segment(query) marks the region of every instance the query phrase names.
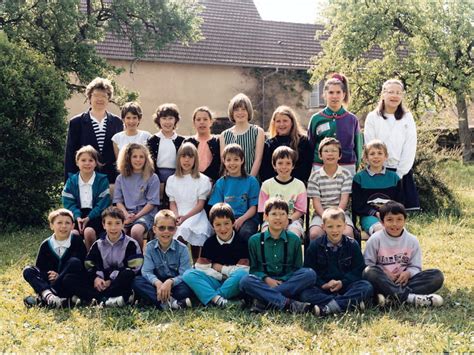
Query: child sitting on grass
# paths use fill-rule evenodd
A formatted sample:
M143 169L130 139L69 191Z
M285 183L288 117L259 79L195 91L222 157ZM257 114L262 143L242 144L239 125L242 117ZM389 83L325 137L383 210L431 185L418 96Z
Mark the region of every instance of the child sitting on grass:
M160 211L155 215L153 229L156 239L148 243L146 247L144 264L142 269L141 276L137 276L133 283L133 287L138 296L146 303L150 303L156 307L164 310L169 309L178 309L192 306L190 298L192 295L192 291L183 281L183 275L185 271L191 268L190 255L186 246L174 238L177 228L177 219L173 212L165 209Z
M404 302L418 306L441 306L443 302L443 297L433 293L442 287L444 279L442 272L437 269L422 270L422 260L420 247L417 238L406 231L405 226L407 214L403 205L394 201L389 201L379 209L381 219L384 229L373 234L367 243L364 254L366 266L362 276L373 284L379 304L384 305L387 297L392 301Z
M65 287L73 296L73 303L77 305L83 301L88 303L95 299L99 304L111 307L121 307L133 301L131 285L135 275L139 272L143 262L143 256L138 242L123 233L125 217L122 211L116 207L108 207L102 214L103 226L106 232L102 237L93 244L86 258L85 263L87 274L68 274L64 279Z
M233 226L235 219L232 209L227 203L217 203L211 208L209 217L216 234L205 241L200 257L195 265L195 269L191 269L186 271L183 277L186 284L188 284L195 293L200 301L205 305L211 304L223 308L227 306L228 300L237 296L240 292L239 287L239 283L242 277L248 275L249 266L248 251L247 243L233 230Z
M365 266L361 251L357 242L343 234L346 225L344 212L341 208L331 207L324 211L322 216L325 235L312 241L306 253L304 266L312 268L317 274L316 286L304 290L300 296L300 300L315 305L319 310L319 315L324 316L335 313L344 312L349 309L354 309L358 306L362 309L366 308L364 303L373 297L373 286L367 281L362 279L362 272Z
M73 228L73 215L68 209L58 209L50 213L48 218L53 235L42 242L36 259L35 266L27 266L23 271L24 278L32 287L38 296L29 296L24 299L24 302L27 307L38 305L44 305L54 308L58 308L66 304L67 293L63 286L63 280L66 274L80 272L83 268L83 264L86 254L86 249L81 237L71 232Z
M302 268L302 249L300 239L294 234L286 230L288 215L288 205L283 199L270 199L265 203L264 217L269 227L266 232L254 234L249 240L250 275L243 277L240 283L240 290L253 299L252 305L250 309L253 312L262 312L269 308L287 310L292 313L303 313L310 310L310 304L297 301L296 299L303 290L314 285L316 281L316 273L311 268Z

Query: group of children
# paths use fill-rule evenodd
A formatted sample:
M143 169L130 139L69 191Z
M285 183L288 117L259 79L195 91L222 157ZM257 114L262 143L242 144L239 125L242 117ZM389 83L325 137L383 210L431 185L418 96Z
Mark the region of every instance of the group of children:
M376 139L366 143L361 154L362 140L357 118L341 106L349 96L347 79L338 73L324 85L328 107L311 118L308 137L314 150L312 171L307 181L293 177L293 168L302 169L304 139L297 132L293 112L285 107L278 108L272 119L276 131L293 137L286 142L271 148L271 165L275 174L259 184L262 157L268 156L262 128L250 124L253 110L250 100L243 93L234 97L229 104L229 117L235 125L217 137L211 135L212 115L208 108L200 107L192 114L196 135L186 139L176 133L176 126L181 117L175 104L161 104L153 117L160 131L154 135L137 129L143 114L138 103L128 103L121 109L125 130L112 136L118 176L114 179L95 170L103 165L102 153L88 144L76 150L75 161L78 171L69 173L62 196L64 209L52 212L48 218L54 234L40 246L36 266L26 268L23 274L38 295L25 298L26 305L45 304L52 307L95 302L108 306L121 306L132 303L135 298L164 309L190 307L195 296L204 305L226 306L229 299L241 295L253 311L259 312L271 308L324 315L364 307L375 299L378 304L384 304L386 299L420 305L441 305L443 301L435 292L443 283L442 273L437 270L421 271L421 254L416 239L404 229L406 214L404 207L404 176L386 167L390 154L383 142ZM99 80L88 87L92 127L96 126L94 111L103 110L103 99L112 92L107 83ZM363 257L358 243L353 238L356 230L348 209L351 199L353 214L359 217L362 229L371 235ZM308 198L312 199L314 214L308 233L311 240L303 262L301 241L305 233L303 220L308 211ZM144 238L149 231L156 237L147 245L143 256ZM366 166L356 174L362 156ZM192 249L190 256L186 244Z

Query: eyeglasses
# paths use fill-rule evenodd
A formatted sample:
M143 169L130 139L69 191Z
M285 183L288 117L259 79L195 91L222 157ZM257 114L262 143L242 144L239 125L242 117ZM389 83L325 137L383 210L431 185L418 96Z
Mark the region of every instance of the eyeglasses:
M176 226L156 226L157 228L160 232L165 232L163 231L168 230L170 232L174 232L176 230Z
M330 153L339 153L339 149L327 149L323 148L321 151L321 152Z
M95 98L100 98L107 99L109 98L108 94L98 93L92 93L92 95L91 96Z
M403 96L404 94L404 92L402 91L395 91L391 90L385 91L384 89L384 93L388 94L389 95Z

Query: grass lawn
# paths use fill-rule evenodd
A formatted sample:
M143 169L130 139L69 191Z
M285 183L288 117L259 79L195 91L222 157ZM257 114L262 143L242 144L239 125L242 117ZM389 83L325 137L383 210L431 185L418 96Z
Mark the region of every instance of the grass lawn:
M464 167L454 162L444 166L449 180L454 184L463 201L464 215L460 218L451 217L415 216L409 221L408 229L418 236L422 247L424 268L437 267L445 273L445 284L440 293L445 299L445 306L439 309L416 309L406 306L387 310L370 309L362 313L352 313L321 319L308 315L301 316L272 312L262 315L253 315L236 307L226 310L200 308L172 313L140 308L110 309L82 308L70 310L26 309L21 300L32 291L20 274L24 266L33 262L40 242L50 234L47 229L31 229L20 232L0 235L0 352L193 352L365 352L474 352L474 214L474 166Z

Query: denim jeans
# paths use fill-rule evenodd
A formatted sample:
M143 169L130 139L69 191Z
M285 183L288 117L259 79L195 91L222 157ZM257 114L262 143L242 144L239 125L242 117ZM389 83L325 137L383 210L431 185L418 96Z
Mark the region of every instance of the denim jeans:
M253 235L257 233L259 223L253 218L250 218L243 223L241 227L238 231L239 237L248 242L249 238Z
M306 302L323 307L329 304L336 306L334 310L339 312L354 308L362 301L370 300L373 295L373 288L369 281L364 280L360 280L352 283L335 293L331 292L328 290L324 290L317 286L312 287L302 291L300 295L300 300Z
M220 281L212 277L207 275L202 271L194 269L189 269L184 273L183 278L184 282L192 289L202 304L207 305L215 296L219 295L226 299L234 298L240 294L239 283L242 278L248 275L248 270L240 269L233 272L226 280Z
M261 279L254 275L249 275L241 279L240 284L241 291L246 293L250 297L260 300L272 307L280 309L284 309L288 299L294 299L305 289L314 286L316 279L316 274L312 268L301 268L292 274L290 278L279 285L273 288L268 285Z
M140 298L146 302L151 304L156 307L161 308L161 302L157 298L157 294L156 287L153 285L146 279L142 276L137 276L134 280L132 286L134 290ZM177 285L172 287L171 292L171 296L177 300L181 300L193 296L192 290L183 282L182 282ZM159 280L163 282L167 280Z
M435 292L443 286L444 277L441 271L437 269L431 269L420 272L409 279L407 285L403 286L397 284L391 280L380 266L367 266L363 272L363 278L370 282L373 285L375 293L379 293L397 299L401 302L406 301L409 293L426 295Z
M62 270L55 281L51 282L48 279L47 270L40 270L34 266L28 266L24 268L23 272L23 276L26 281L30 284L36 293L41 294L44 290L49 289L53 289L58 296L68 297L67 291L64 290L63 283L64 276L69 273L78 273L82 271L83 267L83 262L77 258L71 257L65 264L64 268Z

